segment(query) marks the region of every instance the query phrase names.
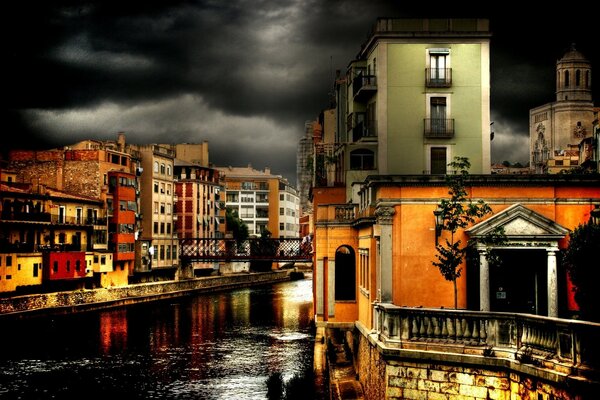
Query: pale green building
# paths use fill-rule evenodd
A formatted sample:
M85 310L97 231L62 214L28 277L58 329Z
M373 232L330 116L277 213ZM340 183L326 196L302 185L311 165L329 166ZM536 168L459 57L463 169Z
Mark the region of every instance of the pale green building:
M355 182L363 181L368 174L447 174L447 164L456 156L468 157L472 165L470 174L490 174L490 40L489 21L485 19L398 19L382 18L377 20L370 35L355 59L349 63L345 81L336 80L336 90L338 94L337 112L347 118L337 118L336 139L341 145L338 152L339 160L344 160L345 181L348 188Z

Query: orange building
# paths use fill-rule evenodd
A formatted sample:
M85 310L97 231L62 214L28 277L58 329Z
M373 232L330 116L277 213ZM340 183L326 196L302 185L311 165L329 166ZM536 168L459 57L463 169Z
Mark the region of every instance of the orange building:
M323 201L315 205L315 312L318 322L358 322L368 330L373 328L373 306L382 303L411 307L454 308L453 282L446 281L433 263L436 259L436 226L433 212L442 198L449 197L445 179L439 176L370 176L360 186L358 203ZM468 239L476 240L497 227L504 228L507 242L497 249L503 262L500 267L489 268L485 255L489 248L481 243L477 244L478 254L472 254L462 266L462 275L458 280L458 307L463 309L519 312L553 316L569 316L575 309L566 272L561 263L561 253L568 245L568 233L579 225L587 222L593 209L600 206L600 179L592 175L517 176L513 175L471 175L467 184L470 197L474 200L484 200L494 212L458 234L464 244ZM323 199L328 188L316 188L315 200Z

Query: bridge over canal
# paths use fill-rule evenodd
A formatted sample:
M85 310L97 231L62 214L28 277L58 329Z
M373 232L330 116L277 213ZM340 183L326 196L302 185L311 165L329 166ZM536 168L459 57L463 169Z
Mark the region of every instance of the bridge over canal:
M251 238L241 241L234 239L212 238L184 238L179 240L180 248L180 258L182 262L205 261L251 261L260 260L278 262L312 262L312 249L311 244L304 241L300 238L280 238L276 239L270 238Z

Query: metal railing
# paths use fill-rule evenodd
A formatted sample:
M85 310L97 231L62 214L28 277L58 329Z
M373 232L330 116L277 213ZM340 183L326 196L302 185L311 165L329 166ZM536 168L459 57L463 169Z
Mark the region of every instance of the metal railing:
M426 87L451 87L452 83L452 68L426 68L425 72L426 76Z
M430 138L452 138L455 132L454 127L454 119L430 118L424 120L424 133L425 137Z
M232 260L239 261L264 260L281 261L310 261L312 258L309 247L303 245L301 238L286 238L274 239L252 238L242 241L237 241L236 239L208 238L188 238L179 240L180 259L188 261Z

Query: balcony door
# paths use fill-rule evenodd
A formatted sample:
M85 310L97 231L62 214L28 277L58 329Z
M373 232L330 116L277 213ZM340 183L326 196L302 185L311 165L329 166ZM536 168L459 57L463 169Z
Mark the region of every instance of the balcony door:
M447 110L447 106L446 97L430 97L430 105L431 127L432 133L437 134L442 134L446 133Z
M438 82L444 82L446 78L447 58L447 54L435 53L430 53L430 74L431 74L430 78L432 82L440 81Z

